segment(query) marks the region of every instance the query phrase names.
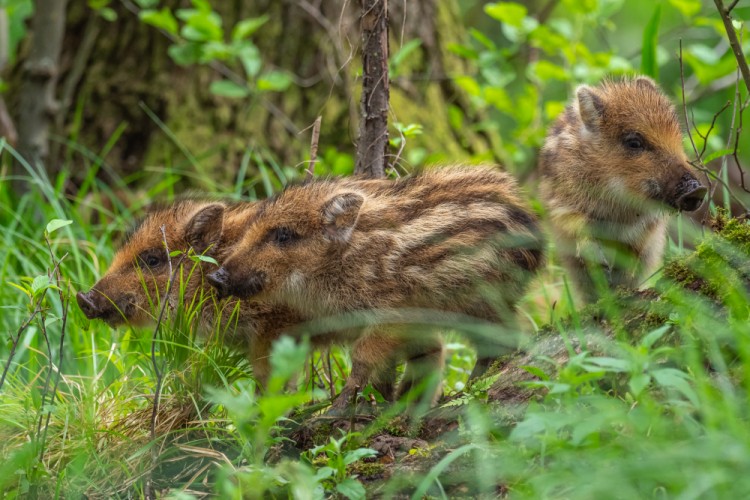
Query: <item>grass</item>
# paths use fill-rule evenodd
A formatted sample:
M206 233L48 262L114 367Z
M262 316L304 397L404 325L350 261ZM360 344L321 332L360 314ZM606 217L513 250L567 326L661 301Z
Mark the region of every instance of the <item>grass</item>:
M158 416L152 438L150 425L157 380L150 355L153 331L124 328L113 330L99 322L89 322L70 300L78 290L87 290L112 261L114 242L146 203L124 204L119 195L91 175L75 198L63 195L64 174L53 182L29 169L32 189L15 203L8 182L0 183L0 222L4 228L0 250L0 329L8 334L0 348L0 365L9 369L0 391L0 491L6 497L143 497L156 492L175 498L194 498L210 493L226 497L361 497L365 494L485 497L508 494L521 498L743 498L750 492L750 427L748 421L750 378L750 299L747 288L750 229L742 221L722 222L720 236L705 239L688 259L678 255L689 228L683 226L675 260L664 273L670 279L652 279L656 291L645 299L613 295L593 308L577 309L562 273L553 263L520 306L525 329L537 345L560 338L564 349L530 357L525 388L535 394L525 409L492 400L496 375L462 393L474 356L458 333L450 333L444 409L456 423L448 434L430 435L435 418L422 426L399 419L399 407L346 432L321 425L307 429L305 421L329 394L324 381L329 363L335 391L341 388L347 367L346 353L338 349L309 358L309 346L284 340L274 347L271 390L257 397L247 361L222 344L220 332L205 339L196 336L183 311L168 313L156 343L155 359L163 375ZM250 150L234 184L217 188L238 196L257 185L260 196L279 188L294 171L265 161L262 154ZM148 198L172 197L182 172L168 168L154 185L143 184ZM372 459L375 437L384 433L402 440L403 446ZM73 221L45 236L45 228L52 219ZM37 318L17 337L17 331L38 306ZM263 162L258 177L249 175L249 163ZM60 282L49 272L59 260ZM5 149L3 162L7 165L13 152ZM91 165L104 165L94 154Z

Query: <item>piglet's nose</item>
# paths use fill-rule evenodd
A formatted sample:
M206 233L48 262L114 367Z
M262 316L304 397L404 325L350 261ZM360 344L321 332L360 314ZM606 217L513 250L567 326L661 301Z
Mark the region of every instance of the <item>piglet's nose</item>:
M101 315L101 311L94 302L90 296L91 292L86 293L78 292L76 295L76 299L79 307L88 319L95 319Z
M222 267L217 270L207 275L207 279L210 284L217 290L219 298L223 298L230 295L229 290L229 276L225 268Z
M677 200L677 208L682 211L691 212L697 210L702 204L707 192L707 188L703 186L697 181L692 181L690 186L688 187L688 191Z

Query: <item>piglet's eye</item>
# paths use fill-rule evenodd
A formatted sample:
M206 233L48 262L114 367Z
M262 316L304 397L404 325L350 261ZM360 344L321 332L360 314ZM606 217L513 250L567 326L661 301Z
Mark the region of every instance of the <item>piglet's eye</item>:
M145 253L140 256L140 261L144 264L149 268L153 269L158 267L163 263L162 256L155 253Z
M623 144L625 147L627 149L634 152L641 151L645 148L645 142L642 136L636 132L632 134L628 134L623 140Z
M271 234L273 242L277 244L282 245L288 244L298 239L299 235L291 229L286 227L280 227L273 229Z

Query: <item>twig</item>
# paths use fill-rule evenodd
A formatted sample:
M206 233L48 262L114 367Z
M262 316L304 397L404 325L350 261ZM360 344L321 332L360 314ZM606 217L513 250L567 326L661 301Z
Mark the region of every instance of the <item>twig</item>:
M327 348L325 352L324 359L324 368L326 376L328 380L330 397L332 400L335 396L335 391L333 375L331 359L331 353L330 348Z
M719 111L714 114L712 121L708 130L707 131L704 137L696 127L696 133L703 139L704 143L700 153L700 158L702 158L707 148L708 143L708 139L715 126L716 121L719 116L728 108L732 101L727 101L723 107Z
M682 41L680 38L679 45L679 59L680 75L683 111L686 129L689 139L698 162L703 167L701 158L692 135L692 133L688 117L688 113L686 101L685 90L684 69L682 47ZM698 170L703 170L707 182L709 191L713 190L709 175L706 173L708 169L702 168Z
M697 148L693 139L692 134L691 127L689 122L688 115L686 100L685 90L684 69L682 47L682 41L680 38L679 45L679 57L680 75L682 95L683 113L685 121L686 130L688 134L691 144L697 158L700 158Z
M306 169L308 179L314 178L315 168L317 156L319 141L320 129L322 120L322 116L318 116L313 125L311 143L311 149L309 165L308 169Z
M160 229L167 257L169 272L169 278L155 327L152 335L151 350L151 360L156 378L156 384L150 426L150 440L152 443L151 453L152 457L152 465L155 465L158 458L158 450L153 444L156 438L156 422L158 414L163 376L157 362L155 349L164 314L175 279L175 273L180 267L185 257L184 253L173 270L173 266L167 241L165 225L161 225ZM153 479L150 471L149 471L144 490L144 496L148 499L156 498L152 483Z
M54 400L59 384L62 372L63 356L63 351L67 321L69 304L69 298L66 297L61 286L62 278L60 270L60 263L67 257L67 253L58 261L55 259L49 239L45 237L46 244L54 267L51 274L54 275L59 298L61 302L62 311L60 341L58 351L58 361L55 380L51 394L50 401ZM39 461L43 459L45 449L46 437L52 412L50 410L47 414L44 426L44 432L41 441L42 445L40 450ZM45 393L43 393L42 403L44 400ZM70 286L66 286L67 291ZM50 357L50 364L52 362Z
M735 140L734 149L732 155L740 175L741 187L745 192L750 193L750 191L745 185L744 171L742 168L738 155L739 141L743 126L743 113L750 103L750 96L739 109L738 121L738 125L735 131ZM736 97L739 98L739 91Z
M358 395L360 388L359 386L355 386L354 389L351 401L352 409L350 417L350 432L354 432L354 427L356 412Z
M40 297L32 313L20 327L17 332L16 337L12 342L9 356L4 367L3 373L0 377L0 390L1 390L13 358L22 334L31 323L39 312L41 311L41 307L42 297Z
M723 5L723 0L713 0L718 10L727 34L729 42L746 86L750 93L750 69L744 55L741 44L736 35L730 14L737 3L737 0L734 1L726 10Z
M19 342L22 334L30 325L33 322L37 315L41 313L43 301L46 295L46 290L38 297L35 306L32 302L33 307L32 312L26 320L22 323L17 332L15 338L12 342L10 352L2 373L0 376L0 389L1 391L5 381ZM60 263L59 260L53 269L53 273L56 272Z

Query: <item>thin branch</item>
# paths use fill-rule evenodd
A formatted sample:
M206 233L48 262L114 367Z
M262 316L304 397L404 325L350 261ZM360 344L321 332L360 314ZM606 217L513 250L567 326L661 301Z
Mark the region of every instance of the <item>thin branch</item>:
M743 126L743 113L750 103L750 96L740 108L738 119L738 126L735 131L735 138L734 149L732 155L740 175L741 183L741 187L745 192L750 193L750 191L745 185L745 174L740 162L738 155L739 141Z
M730 15L731 11L738 1L733 2L730 7L725 9L723 5L723 0L713 0L718 10L726 31L729 42L748 91L750 94L750 70L740 42L737 37Z
M46 294L46 289L37 299L35 304L32 302L33 307L32 312L26 320L22 323L17 331L15 339L12 340L10 352L2 373L0 376L0 389L1 391L5 381L19 342L23 333L30 325L34 320L38 314L42 313L42 304ZM53 269L53 273L58 272L58 268L60 264L58 260Z
M152 335L151 350L150 356L156 379L156 385L152 409L150 428L150 440L152 444L151 452L152 458L152 465L156 464L158 457L158 450L153 444L156 438L156 424L159 408L160 399L163 380L163 375L156 359L156 354L155 350L166 307L169 301L169 297L175 280L175 273L180 267L186 255L183 254L174 269L167 241L166 233L166 229L163 224L160 228L167 258L169 272L169 276L156 324ZM152 477L149 471L144 490L144 496L148 499L156 498L156 492L153 491Z
M64 345L69 305L69 298L63 293L62 280L62 275L60 271L60 263L67 257L67 253L58 261L55 259L49 238L45 237L46 242L50 257L54 267L51 276L54 276L59 298L61 302L62 312L60 340L58 350L58 360L55 381L51 392L50 401L54 401L61 377L63 361ZM39 460L43 460L47 433L52 412L48 411L45 422L43 435L41 441L42 445L40 451ZM52 368L52 361L50 357L50 371ZM69 291L69 282L65 289Z
M702 158L707 148L708 143L708 139L715 126L716 121L719 116L728 108L732 101L727 101L723 107L719 111L715 113L713 117L709 128L704 137L696 127L696 131L701 138L702 138L704 142L700 154L700 158Z
M730 14L731 12L735 7L739 1L740 0L734 0L727 8L726 10L727 14Z
M708 186L710 192L712 188L712 186L709 175L705 172L709 171L703 167L700 154L699 153L692 135L692 131L689 123L686 99L683 56L682 47L682 41L680 38L679 45L679 57L680 79L681 83L683 112L685 123L687 133L694 152L698 161L702 168L700 170L704 172Z
M314 178L315 168L317 157L318 147L319 143L320 129L322 120L322 116L318 116L313 125L311 141L311 149L309 165L308 169L306 169L308 179Z
M331 359L331 353L330 348L326 348L324 356L324 372L326 376L329 387L330 397L332 400L336 394L334 384L333 373Z

